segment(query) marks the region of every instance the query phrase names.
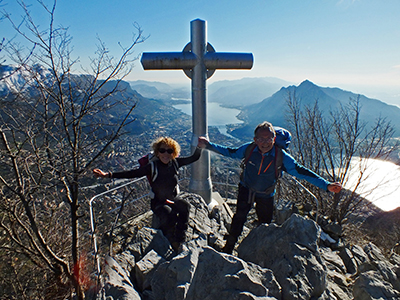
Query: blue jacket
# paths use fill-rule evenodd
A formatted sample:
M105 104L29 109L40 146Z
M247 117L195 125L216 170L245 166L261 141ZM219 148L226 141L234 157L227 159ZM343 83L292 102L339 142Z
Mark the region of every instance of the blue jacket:
M257 146L256 146L246 164L243 174L241 182L242 185L255 191L262 193L272 186L276 184L277 179L275 175L275 146L268 152L262 155ZM330 182L320 176L307 168L301 165L288 153L282 149L283 155L282 170L295 177L303 179L320 188L326 190ZM220 154L226 156L233 158L244 159L246 148L251 144L250 142L237 147L227 147L210 142L206 149ZM264 197L270 197L274 195L275 191L270 194L265 194Z

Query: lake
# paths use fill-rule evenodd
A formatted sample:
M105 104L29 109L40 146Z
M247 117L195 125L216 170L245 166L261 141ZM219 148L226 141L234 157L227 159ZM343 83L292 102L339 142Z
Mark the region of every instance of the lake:
M235 117L241 112L238 109L222 107L219 103L211 102L207 104L208 126L213 126L217 127L222 134L228 135L226 129L226 124L234 124L241 123L243 122ZM191 116L192 114L192 104L181 104L179 105L174 105L173 107L180 110L185 113Z
M400 167L392 162L373 159L369 159L361 162L364 166L366 163L367 167L364 177L364 180L358 189L359 194L370 201L375 205L385 211L390 211L400 206ZM345 184L345 188L351 188L355 186L358 178L358 167L360 163L359 158L354 158L352 164L352 170L349 177L351 179Z
M365 198L384 211L392 210L400 206L400 167L393 163L374 159L370 159L362 163L368 163L368 168L364 177L364 182L359 188L358 193ZM240 113L240 110L236 109L222 107L217 103L213 102L208 104L208 125L217 127L221 133L228 135L226 131L226 124L243 123L235 117ZM354 157L353 170L350 176L350 180L345 184L345 188L351 188L356 185L357 175L357 164L360 160ZM182 105L174 105L174 107L181 110L188 115L192 115L191 104L184 104Z

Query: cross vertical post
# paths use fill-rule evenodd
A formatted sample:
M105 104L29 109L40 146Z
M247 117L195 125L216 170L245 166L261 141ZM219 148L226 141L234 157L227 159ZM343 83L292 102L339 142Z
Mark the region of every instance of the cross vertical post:
M141 61L144 70L182 69L185 73L192 81L192 138L191 145L193 151L196 146L198 137L203 136L208 138L207 105L206 80L212 76L216 69L251 69L253 64L253 55L250 53L217 53L211 45L207 43L206 22L202 20L196 19L191 22L191 41L184 48L182 52L171 52L157 53L151 52L143 53ZM189 188L190 192L199 194L209 204L212 199L212 187L210 175L210 155L208 151L203 151L199 160L192 164L191 177Z
M192 147L197 144L197 140L199 136L204 136L208 138L207 113L206 89L207 71L204 62L204 57L207 51L206 22L198 20L191 22L191 52L197 57L198 62L193 68L191 72L192 86ZM206 203L211 203L212 187L210 175L210 153L207 151L203 151L200 159L191 165L191 178L189 186L189 191L201 195L205 199Z

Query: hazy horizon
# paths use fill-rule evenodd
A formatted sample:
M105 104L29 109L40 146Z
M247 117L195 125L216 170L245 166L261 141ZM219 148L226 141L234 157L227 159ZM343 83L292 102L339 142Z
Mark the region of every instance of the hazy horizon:
M297 84L296 83L287 81L289 83L281 87L286 87L289 85L293 85L297 86L301 84L304 80L308 80L321 87L336 88L351 92L355 94L360 94L365 96L369 98L379 100L388 104L398 106L400 109L400 93L395 93L395 91L389 92L391 91L377 91L373 89L370 89L366 86L361 86L352 91L351 87L347 88L341 86L330 86L326 85L322 86L317 84L309 79L305 79ZM146 80L142 79L128 80L131 82L138 81L142 80L148 82L158 82L168 84L169 86L179 88L186 87L190 90L191 86L190 84L190 80L188 79L179 83L170 83L166 81ZM219 80L220 81L230 81L255 78L264 78L268 80L270 78L286 81L286 80L280 78L272 77L242 77L244 78L230 79L223 79ZM215 82L207 82L207 87L211 84L218 81L213 81ZM270 96L269 94L266 98Z
M207 41L219 52L244 52L254 54L254 64L252 70L218 70L208 81L208 85L215 81L236 79L246 77L276 77L297 85L307 79L319 86L340 88L393 104L400 104L400 20L398 16L400 1L396 0L379 1L371 0L313 0L305 2L290 0L286 1L256 0L249 2L236 0L204 1L198 2L179 0L171 2L158 0L141 2L124 0L116 1L57 1L54 25L67 27L72 39L73 57L79 58L79 64L87 68L98 43L98 37L104 42L112 55L118 57L122 47L129 45L135 32L134 24L139 25L148 40L134 47L135 55L139 59L143 52L180 52L190 40L190 22L198 18L207 22ZM182 70L144 71L139 60L126 80L141 80L191 84ZM34 20L42 29L48 28L49 18L35 0L24 0ZM1 9L11 14L16 25L21 23L23 13L16 0L2 0ZM14 37L15 33L7 19L0 19L0 31L6 42ZM54 1L44 0L45 4L51 7Z

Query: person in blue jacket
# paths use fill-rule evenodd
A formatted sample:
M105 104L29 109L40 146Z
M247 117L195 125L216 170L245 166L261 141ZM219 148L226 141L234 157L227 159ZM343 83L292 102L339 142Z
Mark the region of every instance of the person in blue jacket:
M272 124L268 122L263 122L257 126L254 132L254 146L245 164L239 185L236 212L233 217L232 222L227 241L222 251L226 253L232 253L237 240L241 233L248 214L254 203L259 223L268 223L272 222L274 203L275 187L277 179L275 165L277 161L276 136L275 130ZM281 166L282 170L297 178L306 180L310 183L320 188L331 192L338 193L342 188L341 183L337 182L332 183L326 180L312 171L298 163L292 156L283 149L278 149L282 152L281 159ZM252 143L250 142L235 148L222 146L211 142L206 137L199 137L199 141L198 146L225 156L235 158L244 159L246 154L246 150Z

